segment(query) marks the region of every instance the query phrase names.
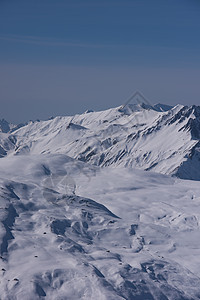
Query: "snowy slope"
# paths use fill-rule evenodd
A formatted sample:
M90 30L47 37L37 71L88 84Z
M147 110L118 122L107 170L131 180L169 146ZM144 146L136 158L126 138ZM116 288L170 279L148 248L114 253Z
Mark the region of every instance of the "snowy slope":
M15 150L15 145L17 141L15 136L13 135L11 135L7 133L1 133L0 131L0 158L1 158L7 155L7 153L11 151L11 152Z
M0 300L31 300L44 299L53 300L78 299L112 300L121 299L151 300L169 299L195 300L200 299L200 270L199 266L200 254L199 228L200 216L200 186L198 181L184 180L177 178L194 179L200 180L200 107L186 107L179 105L173 108L159 104L155 106L138 104L123 106L100 112L89 112L71 117L57 117L48 121L32 122L18 129L0 133Z
M200 107L194 106L189 107L178 105L172 108L168 106L159 104L153 107L141 104L134 104L115 108L99 112L91 112L71 117L57 117L52 120L31 123L12 133L17 139L15 150L10 152L10 155L30 153L37 154L48 154L52 153L65 154L76 159L94 164L98 166L123 166L149 170L165 174L173 174L186 179L200 180L200 154L199 150L200 128Z
M63 154L35 155L37 154L1 157L0 172L1 201L0 212L1 223L0 234L1 245L0 294L2 300L73 299L109 300L122 299L172 299L200 299L200 270L198 265L200 258L199 224L200 218L200 188L198 182L184 181L163 175L120 167L116 168L103 168L92 166L86 163L76 161Z

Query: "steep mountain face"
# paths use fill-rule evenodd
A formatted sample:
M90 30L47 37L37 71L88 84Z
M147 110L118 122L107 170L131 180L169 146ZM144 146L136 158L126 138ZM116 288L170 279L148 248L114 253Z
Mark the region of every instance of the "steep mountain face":
M1 119L0 122L0 132L2 133L6 133L13 132L18 129L26 125L26 124L21 123L17 125L15 125L6 121L5 119Z
M0 132L6 133L10 131L10 125L5 119L1 119L0 122Z
M7 122L5 119L1 119L3 120L0 120L0 158L7 156L8 153L14 151L15 147L15 145L17 141L16 137L12 133L22 127L26 125L21 123L17 125Z
M179 105L172 108L168 106L159 104L153 107L145 104L134 104L98 112L88 112L84 114L71 117L57 117L51 120L31 123L17 130L12 133L17 140L15 150L10 152L18 155L24 153L44 154L51 153L55 153L66 154L73 158L99 166L121 166L132 167L147 170L152 170L159 173L176 175L182 178L189 179L200 180L200 154L199 149L200 127L200 107L194 106L189 107Z
M0 158L1 158L7 155L7 153L11 152L15 150L16 138L14 135L12 135L5 133L1 133L0 131Z

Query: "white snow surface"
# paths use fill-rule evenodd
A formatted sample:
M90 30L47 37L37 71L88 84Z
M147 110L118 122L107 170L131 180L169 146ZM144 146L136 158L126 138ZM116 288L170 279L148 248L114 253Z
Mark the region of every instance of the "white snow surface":
M10 137L15 138L14 149L5 152L9 155L22 154L28 153L35 154L50 154L52 153L65 154L76 159L91 163L98 166L119 166L132 167L145 170L151 170L159 173L176 175L181 178L187 179L200 180L200 146L199 142L200 136L200 107L196 106L189 107L178 105L166 111L158 111L159 106L163 109L164 105L156 105L154 109L137 104L124 107L119 107L99 112L91 112L71 117L57 117L48 121L32 122L25 126L11 133Z
M200 244L199 233L200 211L200 192L199 175L198 107L187 108L182 106L177 106L167 111L159 111L130 106L126 106L101 112L91 112L71 117L58 117L51 120L31 123L11 133L0 133L0 264L0 300L75 299L108 299L165 300L184 299L191 300L200 299ZM170 175L193 179L185 180Z

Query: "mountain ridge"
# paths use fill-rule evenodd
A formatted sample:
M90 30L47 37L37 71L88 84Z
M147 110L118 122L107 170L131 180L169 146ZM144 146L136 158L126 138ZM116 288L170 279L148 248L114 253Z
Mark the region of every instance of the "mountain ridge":
M174 175L184 179L200 180L200 165L199 161L200 157L199 147L200 131L200 107L195 105L189 106L177 105L171 108L170 106L158 104L154 106L149 106L145 104L129 104L123 107L122 106L98 112L94 112L90 111L83 114L72 116L56 117L47 121L31 122L20 128L8 133L7 142L1 145L1 155L18 155L26 153L33 153L37 154L42 153L57 153L66 154L76 159L99 166L123 166L155 171L155 172ZM5 148L5 144L10 144L10 147Z

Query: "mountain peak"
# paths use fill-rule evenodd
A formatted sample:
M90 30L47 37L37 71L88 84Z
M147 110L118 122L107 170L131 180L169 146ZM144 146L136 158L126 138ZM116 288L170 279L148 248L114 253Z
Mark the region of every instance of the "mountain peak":
M150 105L143 102L139 103L131 103L121 106L118 111L123 112L125 114L129 115L133 113L133 112L137 112L145 110L150 110L150 109L154 110L154 107Z
M162 112L165 112L170 110L174 107L169 105L159 103L157 104L156 104L153 106L155 110Z

